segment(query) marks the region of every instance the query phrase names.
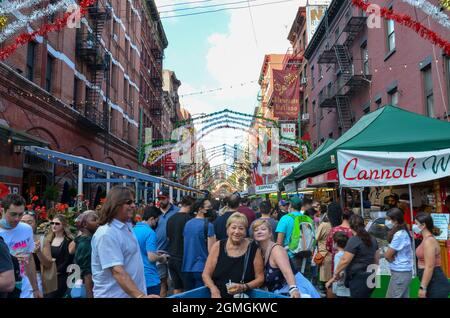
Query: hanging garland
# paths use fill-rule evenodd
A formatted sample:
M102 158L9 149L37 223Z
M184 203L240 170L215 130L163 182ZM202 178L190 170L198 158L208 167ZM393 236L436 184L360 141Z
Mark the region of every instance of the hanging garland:
M38 36L44 36L51 32L59 31L64 28L67 24L72 14L67 12L65 12L63 17L58 19L53 23L49 24L45 24L41 26L37 30L30 33L23 33L18 36L12 43L0 51L0 60L3 60L7 58L21 46L33 40ZM81 15L86 15L88 7L95 3L96 0L81 0L79 4L80 6L80 11Z
M420 9L425 13L438 22L438 23L447 28L450 29L450 20L448 16L444 13L443 13L439 7L435 6L431 3L426 0L402 0L402 1Z
M72 4L72 0L63 0L55 4L51 4L43 9L34 11L31 15L27 16L23 19L17 20L11 23L5 28L0 32L0 43L5 41L11 35L17 33L21 29L25 27L33 22L42 18L53 14L63 9L67 9L68 6Z
M382 7L380 11L380 15L384 18L388 20L392 20L413 30L421 37L428 40L434 44L440 47L444 50L445 54L450 55L450 43L442 38L437 34L420 23L413 20L410 16L406 15L397 14L385 7ZM372 5L371 3L360 0L352 0L353 5L367 12L368 7Z
M3 4L0 8L0 15L9 14L13 13L12 12L31 7L43 1L44 0L25 0L23 1L19 1L9 2L5 4Z
M0 30L2 30L7 23L8 22L8 18L5 16L0 16Z

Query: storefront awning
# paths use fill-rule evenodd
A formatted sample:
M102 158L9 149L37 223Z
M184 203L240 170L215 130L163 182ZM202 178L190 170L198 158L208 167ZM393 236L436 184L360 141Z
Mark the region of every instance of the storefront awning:
M26 146L35 146L44 147L49 145L49 143L39 138L21 131L2 125L0 125L0 139L5 143L12 143L13 145Z
M335 169L328 172L321 174L317 176L311 177L307 179L307 186L310 187L316 187L324 185L331 183L338 183L338 174L336 169Z
M193 188L162 178L154 176L144 173L128 169L97 161L78 156L73 155L35 146L26 146L26 151L41 158L48 160L53 160L54 163L58 159L76 164L81 164L85 166L94 168L128 177L133 179L137 182L147 182L169 186L185 191L195 192L196 193L201 194L202 192ZM95 181L102 181L106 183L108 179L98 179Z

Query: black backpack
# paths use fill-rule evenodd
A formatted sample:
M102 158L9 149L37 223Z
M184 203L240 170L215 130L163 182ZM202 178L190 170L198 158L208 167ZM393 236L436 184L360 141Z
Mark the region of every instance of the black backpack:
M20 265L18 259L14 256L10 254L11 260L12 260L14 273L15 281L18 282L22 281L22 278L20 274ZM8 293L5 293L6 297L4 298L20 298L21 290L16 287L15 288L12 292ZM3 238L1 237L0 236L0 241L4 242Z

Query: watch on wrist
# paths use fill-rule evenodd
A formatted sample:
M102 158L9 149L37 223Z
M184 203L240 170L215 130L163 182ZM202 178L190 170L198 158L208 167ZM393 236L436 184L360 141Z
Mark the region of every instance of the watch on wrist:
M425 291L426 293L427 289L427 288L422 286L420 286L419 289Z

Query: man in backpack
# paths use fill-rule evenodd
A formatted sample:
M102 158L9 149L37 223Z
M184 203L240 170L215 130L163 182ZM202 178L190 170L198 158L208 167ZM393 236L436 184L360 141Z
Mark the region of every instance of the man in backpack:
M282 217L279 222L276 230L277 234L277 243L287 249L288 254L293 272L300 272L309 280L311 280L311 269L312 251L303 251L294 255L292 249L292 241L294 230L294 225L297 223L295 218L301 217L303 221L310 222L313 227L313 220L306 216L302 215L301 211L303 207L303 201L299 198L293 198L290 203L290 213ZM304 233L300 233L301 236Z

